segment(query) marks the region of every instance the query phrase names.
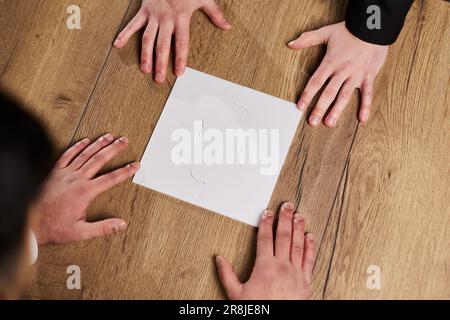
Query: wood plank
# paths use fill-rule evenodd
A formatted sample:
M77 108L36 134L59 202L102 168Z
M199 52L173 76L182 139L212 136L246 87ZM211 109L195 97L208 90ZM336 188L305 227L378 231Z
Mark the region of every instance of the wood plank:
M60 1L45 0L35 1L18 0L14 1L5 0L0 2L0 35L2 39L2 50L0 54L0 88L14 94L46 124L54 139L60 148L69 144L111 47L112 42L129 4L128 0L115 1L114 7L110 5L110 1L104 0L89 1L85 0L77 2L81 9L81 30L69 30L66 25L67 7L74 3L68 0Z
M35 287L35 297L93 298L222 298L223 293L217 281L213 259L214 255L219 253L228 257L243 278L248 274L253 260L255 239L255 229L221 216L127 182L104 195L91 207L92 217L106 213L126 219L130 224L127 233L118 236L65 247L49 248L41 252L38 281ZM227 33L214 29L200 12L193 17L190 66L237 83L293 101L313 70L319 63L323 51L319 48L296 52L287 49L286 43L299 33L326 24L342 20L345 2L321 3L314 1L246 1L221 1L234 28ZM107 131L128 136L131 142L130 150L112 163L111 167L139 158L143 152L174 82L172 75L164 85L156 85L151 78L140 73L138 68L139 38L135 37L125 49L112 52L77 132L76 138L98 136ZM356 98L351 104L337 129L331 130L325 128L311 129L302 121L271 203L274 209L283 200L291 199L308 212L311 227L321 240L335 198L356 126ZM65 266L76 263L82 269L83 289L79 294L65 290ZM139 3L134 1L127 17L128 21L138 9ZM321 203L317 202L316 194L320 190L322 197ZM268 13L272 19L265 19Z
M0 78L5 72L19 40L28 32L30 23L34 16L33 14L38 3L37 1L32 2L26 1L20 1L0 0L0 37L2 46L2 50L0 50Z
M417 47L403 46L402 51L405 55L391 65L391 76L385 83L386 89L383 95L378 95L379 107L368 125L359 128L349 160L349 173L342 198L343 203L336 246L325 294L327 299L450 299L450 291L448 287L450 271L449 267L450 255L448 248L450 242L449 195L450 186L448 161L450 154L449 128L450 66L450 32L450 5L444 1L424 1L418 21ZM369 265L378 265L381 269L381 290L368 290L366 286L367 276L366 271Z

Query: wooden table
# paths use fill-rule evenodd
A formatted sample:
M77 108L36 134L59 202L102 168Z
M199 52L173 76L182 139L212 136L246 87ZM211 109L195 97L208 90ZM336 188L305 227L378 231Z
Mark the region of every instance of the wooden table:
M450 298L450 290L449 145L450 4L439 0L418 0L413 5L400 38L391 48L385 67L378 77L372 117L367 125L361 126L356 119L358 100L356 93L336 129L311 128L302 119L269 207L276 209L282 201L291 200L307 219L307 229L315 234L319 248L314 279L314 299L369 298ZM33 0L0 0L0 87L20 96L28 107L46 124L60 150L85 137L95 138L106 132L130 137L130 149L112 162L108 170L141 157L175 80L173 75L162 85L155 84L149 76L141 73L138 68L140 40L138 35L122 50L113 49L111 44L118 32L139 8L139 0ZM218 254L227 256L243 279L249 275L254 257L255 229L219 215L133 184L129 181L100 196L90 208L90 217L94 219L109 216L121 217L129 222L129 230L120 235L67 246L41 248L35 280L30 292L32 298L98 299L224 298L224 294L217 280L213 257ZM288 49L285 44L302 32L343 20L345 1L283 0L222 0L221 4L233 26L233 31L223 32L213 27L202 13L197 12L192 20L189 66L214 75L294 102L323 55L323 47L296 52ZM66 267L73 264L81 267L82 290L66 289ZM81 7L81 30L68 30L66 8L74 2ZM368 290L366 270L371 264L381 267L382 290Z

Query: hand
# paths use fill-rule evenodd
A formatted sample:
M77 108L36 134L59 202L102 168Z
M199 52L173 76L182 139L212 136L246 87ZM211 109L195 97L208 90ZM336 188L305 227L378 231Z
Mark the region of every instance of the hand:
M333 105L325 120L325 125L333 128L348 103L355 88L359 88L361 92L361 102L358 119L363 123L368 120L373 93L374 80L384 63L388 52L388 46L384 46L367 43L357 38L348 31L344 22L323 27L314 31L304 33L297 39L287 45L293 49L302 49L322 44L327 44L327 52L322 62L309 81L298 102L298 108L303 111L307 108L318 91L329 81L309 117L309 124L314 127L319 125L326 111Z
M264 214L259 226L257 241L257 251L255 265L249 280L243 284L238 279L231 266L225 258L218 256L216 260L220 280L229 298L233 300L281 300L294 299L303 300L309 298L311 294L311 287L312 273L315 260L314 245L314 240L311 234L304 235L305 221L303 216L297 213L294 214L294 209L292 203L284 203L280 211L274 248L273 229L274 215L268 209Z
M140 164L136 162L101 176L95 177L106 163L127 147L128 141L125 137L115 140L111 134L106 134L91 145L88 139L84 139L67 150L57 162L44 186L42 193L32 209L37 219L37 226L34 231L40 245L51 243L56 244L61 244L90 239L95 237L108 235L124 230L127 226L126 222L120 219L108 219L96 222L86 222L86 211L90 202L101 193L124 181L136 173Z
M181 76L185 70L188 56L188 52L190 32L190 22L193 12L199 9L203 10L208 16L214 25L224 30L228 30L232 27L225 19L223 13L220 9L215 0L143 0L141 8L136 15L119 35L114 43L115 48L122 48L133 34L135 33L145 25L147 25L142 38L141 67L142 72L149 73L152 71L153 61L153 54L154 46L156 52L155 75L155 81L159 83L164 82L166 78L172 35L175 34L175 72L176 76Z

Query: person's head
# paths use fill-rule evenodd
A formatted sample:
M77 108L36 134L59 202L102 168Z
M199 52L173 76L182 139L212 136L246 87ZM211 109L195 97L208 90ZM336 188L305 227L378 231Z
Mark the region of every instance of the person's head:
M28 213L30 206L39 193L40 187L50 171L53 159L53 150L49 138L36 119L22 109L17 102L3 93L0 93L0 297L7 294L4 290L14 285L14 280L20 267L27 235Z

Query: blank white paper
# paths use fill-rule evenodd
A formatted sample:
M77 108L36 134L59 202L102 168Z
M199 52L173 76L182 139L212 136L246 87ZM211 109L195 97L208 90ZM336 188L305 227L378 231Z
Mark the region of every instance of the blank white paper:
M256 227L261 214L267 207L302 114L293 103L254 90L192 69L187 68L185 74L177 79L141 160L141 168L135 176L132 182ZM222 133L225 141L227 130L241 129L245 131L261 132L266 131L268 135L273 132L278 132L278 166L271 175L261 173L270 166L259 161L252 164L250 160L232 163L206 163L202 159L188 163L175 163L172 156L174 148L179 144L179 140L174 140L174 131L191 132L192 146L197 131L197 143L202 137L198 135L199 127L205 132L212 128L216 134ZM251 148L249 144L235 152L244 159ZM208 145L207 141L196 145L197 151L201 149L205 150Z

